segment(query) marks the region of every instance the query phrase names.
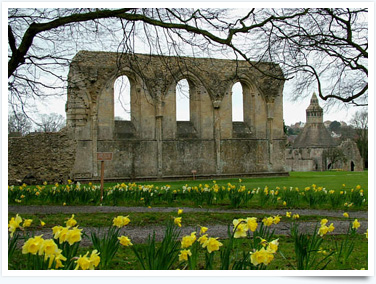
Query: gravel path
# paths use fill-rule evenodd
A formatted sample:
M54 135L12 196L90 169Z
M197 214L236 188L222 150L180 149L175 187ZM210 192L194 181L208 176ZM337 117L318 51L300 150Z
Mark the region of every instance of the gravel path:
M63 213L67 214L86 213L109 213L116 212L126 214L133 212L177 212L177 208L173 207L156 207L152 208L140 207L97 206L8 206L8 212L10 215L19 214L26 214L45 213L50 214ZM284 216L286 211L291 211L302 216L318 215L329 219L329 223L333 223L335 230L331 234L344 234L347 230L349 222L340 220L331 221L329 217L342 217L343 211L319 210L305 209L283 210L267 210L251 209L227 210L215 209L193 208L181 208L186 213L198 212L215 213L249 213L250 217L254 214L279 215ZM140 243L145 242L150 234L154 231L156 235L156 240L161 240L164 233L164 226L133 227L130 225L122 229L122 234L130 237L133 243ZM218 237L222 239L227 238L227 225L209 225L208 235L214 237ZM361 225L358 231L362 235L368 227L368 211L349 212L351 218L362 218ZM290 224L282 222L272 227L275 228L275 234L282 235L288 235ZM313 232L317 222L300 222L299 225L300 230L306 232ZM35 235L43 234L46 239L52 236L51 229L35 230ZM182 226L181 236L189 234L198 228L187 226ZM98 231L98 228L92 228L84 227L83 230L88 236L93 231ZM85 237L80 244L85 245L90 245L90 241ZM101 228L100 232L105 232L107 228Z
M62 213L66 214L87 213L112 213L114 212L123 213L138 212L136 213L149 212L177 212L178 208L174 207L154 207L150 208L144 207L132 207L110 206L25 206L8 206L8 212L12 214L34 214L38 213L53 214ZM291 211L295 214L310 216L311 215L319 215L325 217L342 217L343 211L324 210L306 209L293 209L273 210L251 209L216 209L194 208L186 208L182 207L185 213L197 212L216 213L242 213L257 214L278 215L284 216L287 211ZM352 218L368 218L368 211L358 211L349 213Z

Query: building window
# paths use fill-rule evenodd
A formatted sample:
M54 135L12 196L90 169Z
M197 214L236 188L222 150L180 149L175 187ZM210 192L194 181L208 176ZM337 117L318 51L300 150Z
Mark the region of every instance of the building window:
M121 120L130 121L131 119L131 113L130 90L130 82L127 76L124 75L117 78L114 84L114 112L115 120Z
M189 85L187 80L183 79L178 82L176 86L176 120L179 121L190 121L190 102Z
M242 86L240 82L238 82L233 85L232 90L232 121L237 121L244 122L244 118L243 99L243 90Z

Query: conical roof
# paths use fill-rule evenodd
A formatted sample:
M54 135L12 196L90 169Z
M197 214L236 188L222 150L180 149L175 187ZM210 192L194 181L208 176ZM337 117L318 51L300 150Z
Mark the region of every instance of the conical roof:
M305 148L310 147L323 148L332 147L337 145L336 141L332 138L329 132L326 128L323 122L322 111L323 111L318 102L317 96L313 92L310 103L306 111L307 115L307 120L305 125L303 129L294 141L293 148Z
M324 148L336 146L337 144L331 136L329 132L326 128L323 123L318 124L306 124L295 140L292 148L305 148L309 147Z
M318 112L316 111L321 111L322 113L323 109L320 106L318 102L318 99L315 93L314 92L311 98L310 103L310 104L306 110L306 112L314 111Z

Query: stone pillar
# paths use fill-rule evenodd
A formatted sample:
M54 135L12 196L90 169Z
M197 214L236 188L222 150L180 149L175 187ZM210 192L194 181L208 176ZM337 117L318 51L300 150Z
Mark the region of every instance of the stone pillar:
M162 131L163 131L162 122L163 117L162 110L162 103L160 99L157 99L156 102L156 135L155 135L157 143L157 174L158 178L162 178L163 174L163 158Z
M266 132L267 136L268 148L268 158L269 166L272 166L273 162L273 128L274 108L274 101L272 101L268 100L266 104L267 108L267 127Z
M220 111L219 109L221 101L218 101L218 100L213 102L214 110L213 114L214 126L214 139L216 158L216 174L221 174L222 171L221 166L221 144L220 146L221 140L221 124Z
M90 117L91 121L92 121L91 126L91 130L92 150L92 172L94 177L96 177L98 176L97 157L97 148L98 142L97 144L98 138L98 116L96 111L93 111L93 112ZM97 108L95 106L93 107L92 105L91 109L93 110Z

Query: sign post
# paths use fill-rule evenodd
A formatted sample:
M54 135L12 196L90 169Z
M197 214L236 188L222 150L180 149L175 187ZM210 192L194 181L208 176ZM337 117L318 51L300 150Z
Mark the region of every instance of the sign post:
M103 198L104 182L104 161L108 161L112 160L112 152L98 152L97 155L97 160L100 161L101 161L101 188L100 201L100 205L102 205Z

